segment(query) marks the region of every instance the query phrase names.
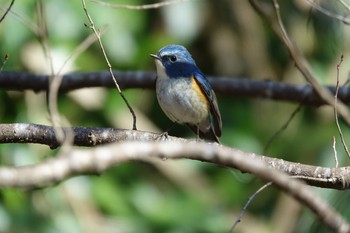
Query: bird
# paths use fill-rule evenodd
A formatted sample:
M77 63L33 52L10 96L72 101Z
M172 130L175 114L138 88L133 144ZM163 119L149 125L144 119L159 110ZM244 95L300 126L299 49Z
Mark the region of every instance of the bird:
M185 47L181 45L167 45L159 50L156 54L150 54L155 60L157 75L155 83L157 100L161 108L167 117L173 122L187 125L196 134L198 138L213 142L220 143L219 137L221 136L222 128L222 121L216 96L208 80L197 66L195 61Z

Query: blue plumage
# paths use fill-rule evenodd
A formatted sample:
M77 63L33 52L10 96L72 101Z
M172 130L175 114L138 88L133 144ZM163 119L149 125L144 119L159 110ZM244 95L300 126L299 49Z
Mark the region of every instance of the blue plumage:
M191 77L198 69L196 64L192 57L191 56L187 51L185 47L177 45L169 45L159 50L157 54L165 68L167 76L170 78ZM177 59L173 61L172 59Z
M213 141L219 142L219 138L221 135L222 122L215 94L210 85L207 79L197 66L190 54L185 47L178 45L168 45L161 49L156 55L150 55L156 59L157 74L156 89L157 99L164 113L173 121L182 124L187 124L199 137Z

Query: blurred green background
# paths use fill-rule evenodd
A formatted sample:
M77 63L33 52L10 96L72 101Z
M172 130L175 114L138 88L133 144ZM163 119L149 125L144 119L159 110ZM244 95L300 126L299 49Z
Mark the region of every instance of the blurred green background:
M234 170L194 161L167 161L133 162L114 167L98 176L82 176L70 179L55 186L32 191L10 189L0 190L0 232L26 233L31 232L88 232L155 232L178 233L203 232L207 233L228 232L246 201L264 183L250 175ZM256 14L247 1L237 0L223 0L215 1L193 0L157 9L142 11L109 8L87 1L88 8L97 28L105 30L102 40L114 69L127 71L144 70L156 70L149 54L168 44L181 44L187 47L205 74L235 78L266 79L302 85L306 82L290 60L287 52L266 23ZM83 23L89 24L80 1L47 0L42 2L45 19L41 21L38 13L37 0L15 1L11 12L0 25L0 57L10 56L3 70L47 74L51 73L49 61L45 55L38 32L43 23L47 23L48 43L51 52L53 68L57 72L68 57L91 32ZM349 28L340 22L326 17L313 9L303 0L281 1L281 12L288 31L293 41L308 60L320 83L334 86L336 79L336 66L342 53L345 57L340 72L340 80L343 84L347 79L350 66L349 51ZM267 155L301 163L331 167L335 166L331 138L336 135L338 157L344 167L349 163L341 145L335 125L333 110L329 107L303 107L288 127L269 147ZM271 137L287 120L298 105L262 99L232 99L217 94L223 120L222 144L251 152L264 153L264 147ZM254 199L235 232L327 232L311 212L271 186ZM68 119L71 125L82 126L132 128L132 118L115 89L90 88L59 95L58 104L60 113ZM27 122L50 125L44 93L6 91L0 88L0 123ZM160 109L152 90L132 89L124 92L137 114L138 129L162 132L172 125ZM50 150L47 146L14 144L2 144L0 148L1 165L16 166L36 163L57 154L58 150ZM64 72L85 72L108 69L97 44L95 43L74 60L64 66ZM350 192L313 188L346 217L350 215L350 211L346 204ZM345 9L334 1L318 1L324 7L340 15L348 15ZM171 135L194 138L194 134L184 126L179 125L170 130ZM154 1L126 0L109 2L124 4L148 4ZM349 137L349 128L341 122L346 141ZM0 6L3 12L10 1L1 1Z

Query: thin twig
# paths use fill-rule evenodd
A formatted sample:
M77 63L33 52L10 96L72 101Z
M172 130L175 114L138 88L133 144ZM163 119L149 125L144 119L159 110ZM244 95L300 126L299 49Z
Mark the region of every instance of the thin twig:
M350 20L343 16L336 14L335 14L315 3L314 1L310 0L305 0L307 3L320 12L327 16L331 18L333 18L342 22L347 25L350 25Z
M48 86L46 95L47 99L48 110L51 122L55 129L55 133L59 141L64 143L64 139L68 139L70 137L64 137L64 133L61 127L62 126L61 122L63 121L63 116L60 116L58 109L55 94L57 93L52 92L53 89L52 84L55 77L55 72L53 62L52 54L49 40L46 15L45 9L42 0L38 0L36 3L37 23L37 29L38 27L37 34L38 40L43 50L44 55L46 58L49 64L50 75L48 75Z
M0 23L3 21L6 16L10 11L13 5L15 0L12 0L9 6L2 17L0 19Z
M333 138L333 146L331 147L333 147L335 162L335 166L337 169L339 164L338 161L337 153L336 146L336 139L334 135Z
M336 69L337 67L336 82L336 89L334 107L334 114L337 128L343 145L344 149L350 159L350 153L346 144L341 128L339 124L338 117L337 109L336 107L338 103L337 100L339 88L339 69L343 61L343 55L341 55L341 57L340 62L337 64Z
M67 152L66 150L67 146L72 144L73 137L71 133L66 136L63 130L62 125L69 125L67 119L63 116L59 114L57 103L57 92L55 92L54 81L56 78L54 67L52 54L50 44L48 33L46 14L45 8L42 0L36 2L38 34L37 34L39 42L42 47L45 56L48 61L50 69L50 75L48 76L47 100L48 109L51 122L54 127L58 140L62 143L62 148L61 152ZM63 121L66 124L62 124Z
M67 58L54 76L54 77L50 86L49 99L50 101L55 107L57 110L57 99L60 87L64 76L62 75L61 74L64 68L68 62L72 62L73 61L94 42L95 42L97 38L92 34L91 34L82 42L79 45ZM66 153L66 151L71 149L71 147L74 143L74 134L72 130L66 132L65 137L64 143L62 147L62 153ZM65 120L65 125L69 125L69 124L68 120L67 120L61 116L61 120Z
M342 0L337 0L348 10L346 11L350 11L350 6Z
M292 113L288 119L282 126L279 130L274 133L269 140L264 149L264 154L266 154L270 146L277 137L286 129L297 113L301 110L302 106L302 104L299 104L298 106Z
M96 40L93 34L86 38L68 57L63 63L56 73L53 64L52 56L49 44L48 33L46 21L46 17L43 5L42 0L38 1L37 10L38 14L39 40L41 43L45 54L50 63L50 67L51 75L48 76L48 89L47 93L48 97L48 105L51 119L53 124L55 128L55 134L57 134L57 138L62 145L62 150L61 148L60 154L64 154L71 150L73 143L74 138L74 134L72 130L64 130L61 125L70 126L69 121L63 116L59 114L57 103L57 99L59 90L63 77L61 74L64 68L68 62L73 60L80 54L85 50Z
M40 31L37 25L31 21L32 20L28 17L22 12L19 13L15 11L12 9L9 13L12 15L20 22L28 28L36 35L38 36ZM6 12L7 9L0 7L0 9L2 12Z
M142 10L155 9L159 8L173 4L189 1L187 0L172 0L156 3L152 4L136 5L117 4L114 4L102 1L96 0L89 0L102 6L105 6L113 8L121 8L133 10Z
M109 71L114 83L117 88L118 92L127 106L133 118L133 125L132 129L135 130L137 130L136 123L136 116L134 111L127 100L120 88L118 83L113 73L112 67L110 63L104 48L100 35L100 31L99 31L95 28L94 23L89 13L88 12L85 2L85 0L82 0L83 8L86 15L90 23L89 29L90 28L94 32L97 38L102 52L105 60L107 64Z
M231 228L229 232L232 233L233 233L234 230L238 223L240 223L242 218L243 218L244 213L246 212L247 208L251 202L252 201L254 200L255 196L265 189L271 185L272 185L272 182L269 182L267 183L257 190L254 194L250 196L248 200L242 209L240 213L235 222Z
M258 13L268 20L269 24L276 34L281 40L284 44L288 50L288 51L296 66L303 75L306 80L311 84L313 88L317 93L325 102L331 106L334 106L334 96L330 92L320 85L320 83L316 79L314 75L309 67L307 62L304 56L296 49L294 45L291 41L286 31L280 14L279 5L277 0L273 0L273 7L275 14L274 18L271 15L271 11L268 10L261 5L262 3L255 0L248 0ZM350 126L350 112L346 105L345 106L342 102L338 102L337 109L338 113L342 116L346 123Z
M4 58L4 62L3 60L2 64L0 68L0 71L1 73L5 65L8 60L9 57L7 53L6 53Z

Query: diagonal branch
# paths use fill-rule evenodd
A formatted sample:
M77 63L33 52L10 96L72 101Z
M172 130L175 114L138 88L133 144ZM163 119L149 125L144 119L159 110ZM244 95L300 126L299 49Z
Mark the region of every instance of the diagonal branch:
M2 17L0 19L0 23L4 20L6 16L10 11L13 5L15 0L12 0L9 6L6 10Z
M9 56L6 52L4 59L4 60L1 65L0 68L0 74L3 70L3 69L9 58Z
M326 89L319 84L314 75L309 67L307 62L304 56L299 52L290 39L284 27L281 17L277 0L273 0L273 12L272 12L270 8L266 8L260 3L255 0L248 0L254 8L263 18L267 20L269 24L275 33L283 43L287 49L290 55L296 66L306 79L312 86L316 92L321 98L324 102L333 107L335 100L333 95ZM350 125L350 112L346 106L341 102L339 101L336 107L338 112L343 118L348 125ZM274 16L271 15L274 13Z
M317 10L323 14L329 17L340 21L347 25L350 25L350 20L344 16L334 13L324 8L319 4L318 4L313 0L305 0L305 2L307 2L313 8Z

